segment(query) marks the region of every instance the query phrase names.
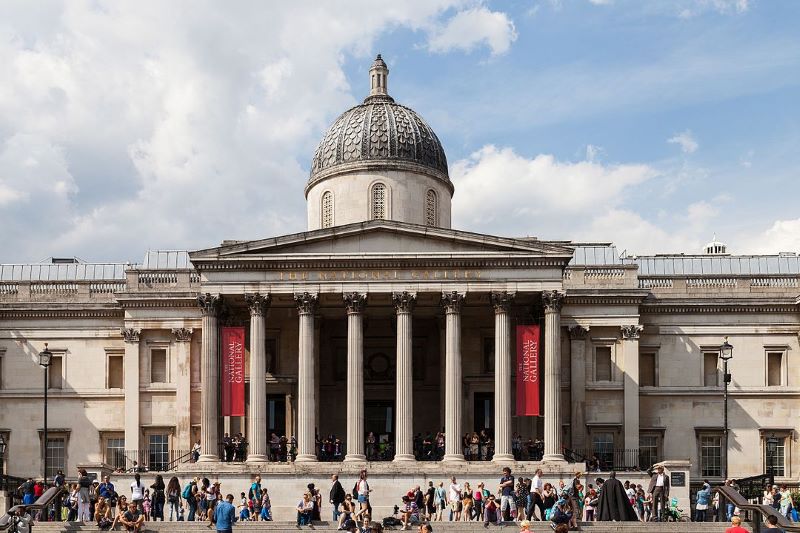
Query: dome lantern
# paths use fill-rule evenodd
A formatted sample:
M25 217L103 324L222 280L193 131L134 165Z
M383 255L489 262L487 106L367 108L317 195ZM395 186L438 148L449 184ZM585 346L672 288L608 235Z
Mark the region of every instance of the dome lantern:
M383 60L380 53L378 54L369 71L370 77L370 96L388 96L388 90L387 81L389 70L386 64Z

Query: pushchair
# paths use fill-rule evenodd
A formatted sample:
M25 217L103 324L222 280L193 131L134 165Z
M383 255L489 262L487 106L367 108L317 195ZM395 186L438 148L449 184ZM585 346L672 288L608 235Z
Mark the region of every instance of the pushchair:
M669 503L669 508L666 513L666 520L672 522L686 522L690 521L690 517L684 513L683 509L678 507L678 499L672 496Z

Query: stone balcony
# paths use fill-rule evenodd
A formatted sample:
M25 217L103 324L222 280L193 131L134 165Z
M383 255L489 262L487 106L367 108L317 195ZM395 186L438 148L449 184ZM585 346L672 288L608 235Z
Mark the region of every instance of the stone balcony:
M769 295L784 296L797 296L800 292L800 275L708 275L704 276L650 276L638 278L638 288L647 289L657 296L715 295L742 296L740 297Z

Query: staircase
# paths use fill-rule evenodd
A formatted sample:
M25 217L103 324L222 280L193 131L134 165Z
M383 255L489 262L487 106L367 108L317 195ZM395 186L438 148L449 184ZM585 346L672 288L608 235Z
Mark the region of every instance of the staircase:
M580 530L595 533L631 533L635 532L670 533L723 533L730 524L709 522L703 523L655 523L623 522L585 522L580 524ZM207 533L214 530L207 529L206 523L196 522L151 522L146 522L142 532L147 533ZM299 529L294 522L253 522L237 523L234 527L234 533L267 533L288 532L297 533ZM67 522L57 523L48 522L35 524L34 533L97 533L98 529L94 524L85 524L78 522ZM482 523L478 522L432 522L433 533L486 533ZM490 525L487 531L515 533L519 531L518 523L507 522L501 527ZM552 532L549 523L531 522L531 533ZM315 522L314 531L335 532L335 528L331 522ZM302 530L310 530L309 526L304 526ZM401 527L395 527L395 531L401 531ZM416 531L417 527L412 527L411 531ZM748 530L750 525L744 525Z

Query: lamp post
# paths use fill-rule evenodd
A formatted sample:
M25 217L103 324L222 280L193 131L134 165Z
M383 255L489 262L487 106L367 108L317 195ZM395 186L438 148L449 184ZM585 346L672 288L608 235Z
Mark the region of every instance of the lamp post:
M44 419L43 442L43 478L45 486L47 485L47 465L46 461L47 457L48 431L48 421L47 417L48 409L48 368L51 364L52 354L48 349L48 343L44 343L45 349L39 353L39 363L43 368L43 378L44 376L43 385L44 407L43 417Z
M723 425L724 445L723 478L727 480L728 476L728 442L729 438L728 415L728 385L731 381L731 375L728 371L728 362L732 357L733 347L728 341L728 337L725 337L724 342L721 346L719 356L723 362L724 399L724 427Z

